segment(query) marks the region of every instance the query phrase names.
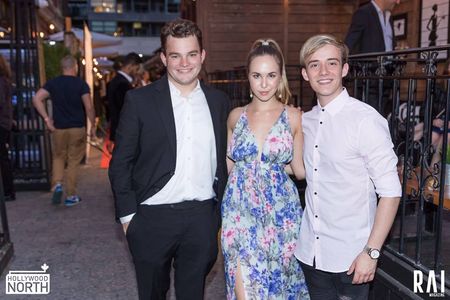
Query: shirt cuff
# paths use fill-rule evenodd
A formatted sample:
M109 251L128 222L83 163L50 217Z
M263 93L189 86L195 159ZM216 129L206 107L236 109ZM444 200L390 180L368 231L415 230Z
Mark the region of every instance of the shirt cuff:
M120 220L121 224L127 223L131 221L131 220L135 214L136 213L133 213L124 217L121 217Z

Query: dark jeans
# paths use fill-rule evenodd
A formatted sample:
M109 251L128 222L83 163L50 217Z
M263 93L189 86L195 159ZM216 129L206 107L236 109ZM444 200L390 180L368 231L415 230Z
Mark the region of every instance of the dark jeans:
M334 273L318 270L313 267L300 262L303 270L310 295L311 300L353 300L367 300L369 292L369 283L363 284L352 284L353 274L347 276L346 272L338 273Z
M185 201L177 204L157 205L139 205L138 211L131 221L126 234L130 251L134 261L138 286L139 300L165 300L167 292L170 286L170 273L172 262L175 272L174 283L177 300L202 300L204 291L205 279L216 260L218 249L218 223L217 202L212 200L204 201Z
M10 131L0 127L0 166L1 172L4 191L5 196L15 196L15 191L13 183L13 176L11 164L10 160L8 156L8 150L7 145L10 141Z

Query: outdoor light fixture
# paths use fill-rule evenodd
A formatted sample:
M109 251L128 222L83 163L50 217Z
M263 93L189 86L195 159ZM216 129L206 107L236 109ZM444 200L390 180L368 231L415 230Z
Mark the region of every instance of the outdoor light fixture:
M56 44L56 42L54 41L49 41L49 45L53 45L52 46Z
M39 36L42 38L46 37L45 36L44 32L39 32Z
M49 23L49 28L50 30L54 30L55 29L55 25L51 23L50 25Z

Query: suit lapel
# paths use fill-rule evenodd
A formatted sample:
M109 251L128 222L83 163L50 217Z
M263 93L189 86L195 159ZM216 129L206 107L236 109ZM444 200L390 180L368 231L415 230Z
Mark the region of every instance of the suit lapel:
M154 84L158 84L157 89L160 94L156 102L157 104L156 108L159 112L163 124L168 136L169 140L170 146L172 150L174 157L176 157L176 130L173 110L172 103L169 86L168 83L168 79L165 75L161 80Z
M220 147L219 143L220 139L219 133L220 125L220 113L219 108L217 104L218 103L214 101L213 96L209 87L205 85L202 81L200 81L201 87L205 95L209 108L212 120L215 138L216 148L216 156L218 160L219 158L219 151Z

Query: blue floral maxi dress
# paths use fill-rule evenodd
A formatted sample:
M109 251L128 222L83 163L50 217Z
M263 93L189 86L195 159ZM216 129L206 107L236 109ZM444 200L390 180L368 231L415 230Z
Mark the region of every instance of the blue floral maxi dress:
M293 255L300 227L301 218L303 213L296 187L285 171L285 165L291 161L293 153L293 139L285 107L279 118L270 130L264 142L260 159L258 157L258 148L256 138L249 128L246 107L235 126L227 154L235 163L229 177L222 204L222 248L224 256L227 290L227 300L236 299L235 290L235 277L238 261L240 264L247 300L286 299L309 299L308 293L303 273L298 261Z

